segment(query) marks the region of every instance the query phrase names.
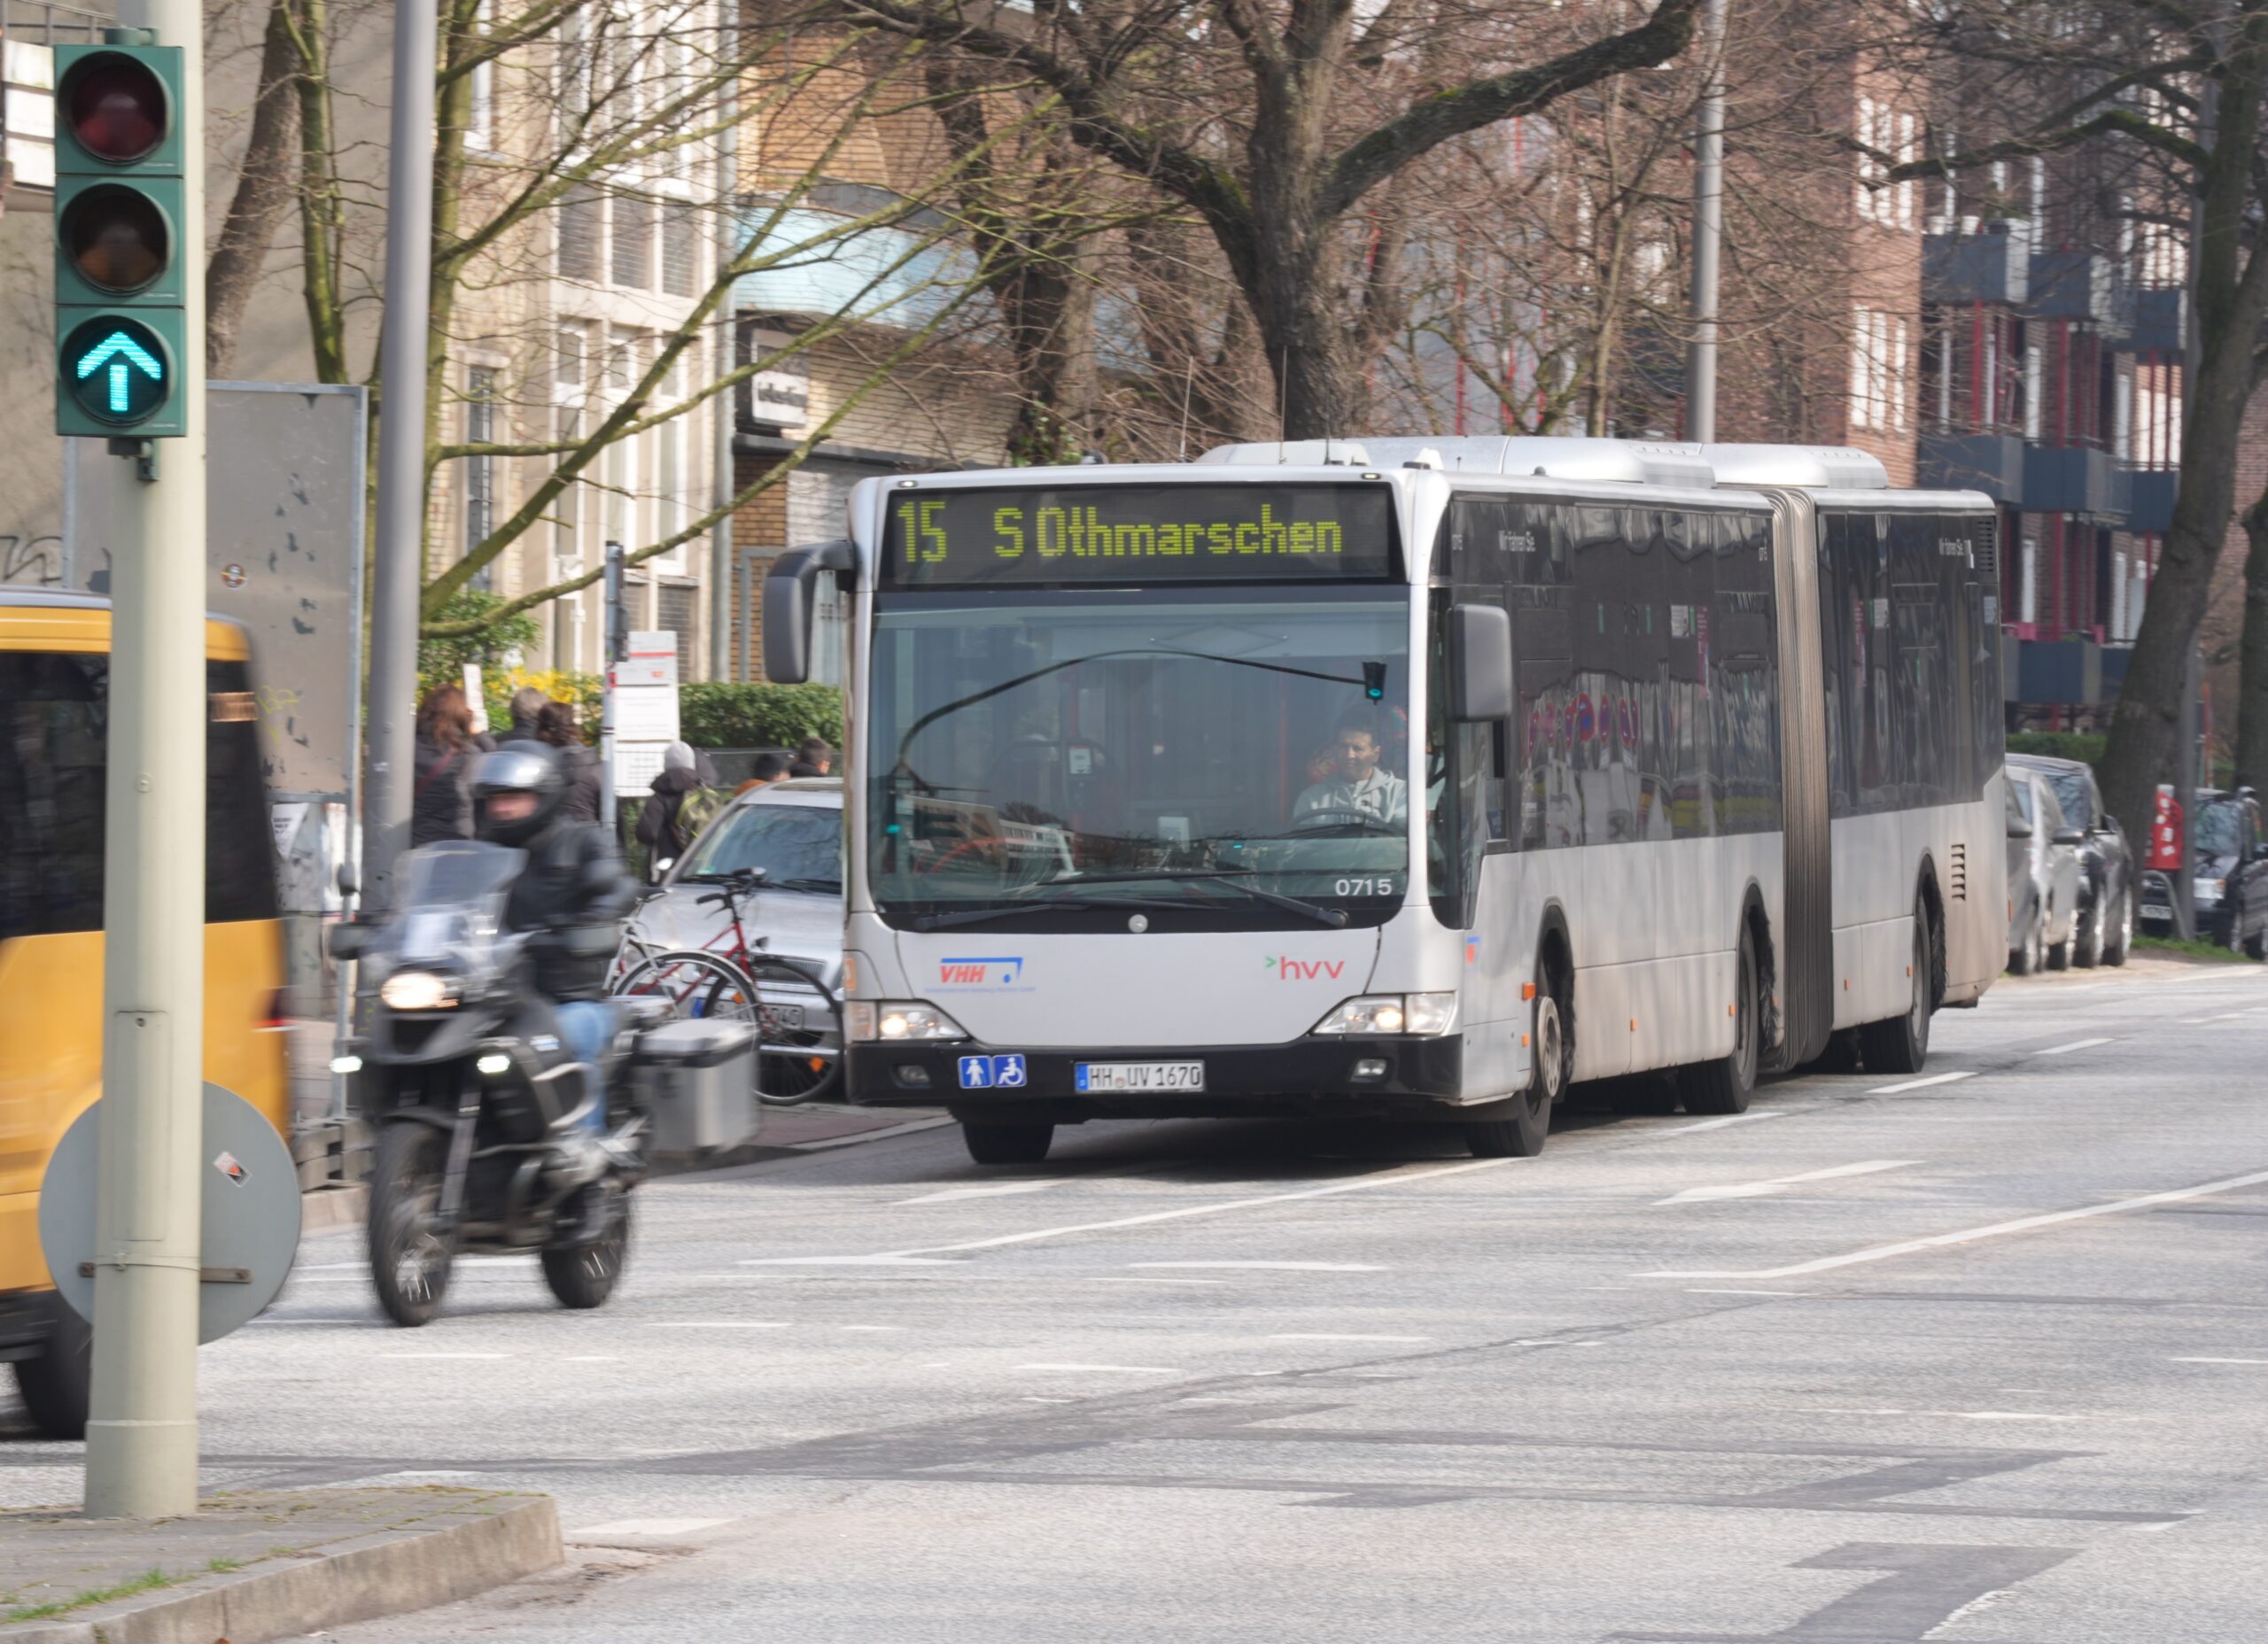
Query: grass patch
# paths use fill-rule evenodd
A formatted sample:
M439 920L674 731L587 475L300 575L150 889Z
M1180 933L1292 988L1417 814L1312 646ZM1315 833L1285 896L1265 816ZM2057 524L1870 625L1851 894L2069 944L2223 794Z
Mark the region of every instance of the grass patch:
M209 1573L229 1573L242 1568L242 1561L225 1557L215 1557L208 1561L206 1568Z
M2218 963L2253 963L2241 954L2216 943L2199 941L2154 937L2137 934L2132 938L2132 946L2135 952Z
M45 1619L79 1609L113 1601L171 1585L177 1578L155 1567L145 1573L108 1587L83 1591L66 1599L38 1605L15 1607L0 1616L0 1620L12 1624Z

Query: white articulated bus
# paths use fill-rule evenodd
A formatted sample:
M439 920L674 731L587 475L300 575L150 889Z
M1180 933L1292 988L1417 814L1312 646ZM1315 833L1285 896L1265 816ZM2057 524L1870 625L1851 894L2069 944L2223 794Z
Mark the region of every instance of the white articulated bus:
M764 594L767 668L776 680L804 678L818 578L850 583L845 1016L852 1101L950 1107L980 1162L1040 1159L1057 1124L1116 1116L1296 1114L1425 1117L1458 1124L1477 1154L1534 1153L1570 1083L1671 1068L1688 1112L1740 1112L1759 1074L1816 1059L1843 1032L1875 1072L1919 1071L1935 1008L1975 1003L2002 965L2006 939L1996 516L1981 495L1892 491L1876 460L1853 451L1488 437L1228 446L1190 464L965 472L863 482L851 498L850 539L783 554Z

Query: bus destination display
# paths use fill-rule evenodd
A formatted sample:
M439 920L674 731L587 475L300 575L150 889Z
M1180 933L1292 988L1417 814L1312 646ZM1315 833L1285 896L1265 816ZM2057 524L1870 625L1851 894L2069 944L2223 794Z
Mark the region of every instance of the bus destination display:
M1394 575L1390 493L1385 486L1352 485L1144 485L892 492L879 580L886 587L1208 582L1283 579L1374 580Z

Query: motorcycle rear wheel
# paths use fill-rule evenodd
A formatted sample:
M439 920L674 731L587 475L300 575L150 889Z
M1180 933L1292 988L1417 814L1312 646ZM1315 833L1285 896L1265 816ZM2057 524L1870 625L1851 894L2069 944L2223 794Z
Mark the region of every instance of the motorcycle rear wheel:
M447 1162L447 1136L438 1128L418 1122L395 1122L379 1133L365 1233L374 1285L383 1309L396 1324L412 1329L428 1323L438 1314L448 1285L455 1249L455 1237L437 1230L442 1183Z
M548 1286L560 1304L570 1309L586 1310L598 1307L609 1299L626 1265L631 1228L631 1198L627 1191L616 1190L602 1234L595 1240L585 1243L547 1245L540 1252L540 1265ZM604 1190L604 1183L594 1183L586 1191Z

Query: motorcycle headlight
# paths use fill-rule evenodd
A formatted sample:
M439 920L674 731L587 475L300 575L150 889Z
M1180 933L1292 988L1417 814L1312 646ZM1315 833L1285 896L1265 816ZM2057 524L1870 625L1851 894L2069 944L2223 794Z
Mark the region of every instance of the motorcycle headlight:
M461 984L454 978L426 971L405 970L388 976L379 988L380 1001L389 1009L405 1012L433 1011L454 1008L461 998Z
M1343 1001L1310 1030L1314 1035L1437 1035L1447 1032L1456 1020L1456 995L1446 992L1360 996Z
M960 1040L968 1036L965 1029L944 1012L924 1002L853 1002L845 1005L845 1028L850 1039L896 1043Z

